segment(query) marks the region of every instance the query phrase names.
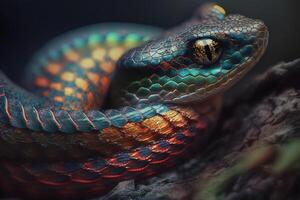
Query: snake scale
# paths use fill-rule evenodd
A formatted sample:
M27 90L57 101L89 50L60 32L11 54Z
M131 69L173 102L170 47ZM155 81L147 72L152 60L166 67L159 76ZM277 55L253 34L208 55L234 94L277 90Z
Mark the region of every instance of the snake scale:
M81 28L58 38L51 42L35 55L32 61L25 70L22 88L8 79L1 71L0 73L0 186L2 191L13 196L32 198L83 198L104 195L121 181L131 179L140 180L175 166L199 148L217 120L221 105L222 94L256 64L266 49L268 38L268 31L263 22L238 15L227 15L222 7L212 4L201 7L191 19L179 26L163 32L157 28L142 25L110 23Z

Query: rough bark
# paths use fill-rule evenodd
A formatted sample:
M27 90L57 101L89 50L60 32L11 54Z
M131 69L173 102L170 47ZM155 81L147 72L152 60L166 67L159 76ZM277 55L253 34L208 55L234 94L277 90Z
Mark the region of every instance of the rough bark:
M176 169L172 171L139 183L132 181L121 182L111 193L99 199L168 199L172 200L183 199L225 199L229 200L242 199L270 199L274 200L285 199L300 199L300 193L298 189L300 185L300 177L294 165L289 165L279 173L275 173L274 166L278 157L285 154L281 152L281 146L299 137L300 131L300 59L291 62L278 64L263 74L256 77L240 91L236 98L227 102L223 110L221 118L209 144L202 153ZM250 161L239 168L242 158ZM254 152L251 156L248 152ZM299 166L300 158L297 166Z

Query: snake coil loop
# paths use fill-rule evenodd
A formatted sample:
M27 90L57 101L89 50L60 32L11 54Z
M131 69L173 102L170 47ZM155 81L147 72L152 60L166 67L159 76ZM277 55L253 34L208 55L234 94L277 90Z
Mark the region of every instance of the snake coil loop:
M12 82L0 71L0 186L3 191L17 196L35 198L84 198L104 194L121 181L131 179L140 179L156 174L177 164L193 152L193 147L198 146L206 139L218 116L220 110L222 93L237 81L256 64L266 49L268 38L267 28L261 21L247 18L240 15L226 15L224 9L216 5L210 5L202 8L201 20L199 14L184 24L165 32L149 26L125 24L102 24L84 28L65 35L52 42L39 52L27 68L25 78L30 90L25 90Z

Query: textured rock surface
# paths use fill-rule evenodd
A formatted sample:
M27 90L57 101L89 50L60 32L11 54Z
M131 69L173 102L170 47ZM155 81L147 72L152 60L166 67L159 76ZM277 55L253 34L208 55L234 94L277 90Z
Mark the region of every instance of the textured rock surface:
M281 63L273 67L262 75L258 76L240 92L234 100L226 103L218 126L206 150L188 162L179 167L175 170L150 179L140 183L129 181L121 183L111 193L99 199L107 200L106 199L171 199L217 199L211 193L207 184L213 179L225 173L227 169L233 167L246 152L251 152L266 146L271 146L270 150L263 152L261 158L250 164L249 168L249 172L238 175L223 188L220 195L222 199L234 200L239 199L296 199L300 198L299 190L300 182L300 175L294 171L291 171L284 176L275 175L268 170L272 165L266 161L275 159L274 147L279 146L291 139L299 137L300 131L300 59L287 63ZM258 166L260 170L250 170Z

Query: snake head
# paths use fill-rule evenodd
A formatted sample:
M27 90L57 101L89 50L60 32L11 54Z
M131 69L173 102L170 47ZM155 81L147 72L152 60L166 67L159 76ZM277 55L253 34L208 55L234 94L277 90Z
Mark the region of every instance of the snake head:
M218 14L210 16L190 25L186 24L170 31L160 37L127 52L119 61L119 66L123 72L130 72L129 74L124 73L122 77L131 77L131 80L126 82L125 97L126 101L155 101L175 103L185 103L203 100L214 94L224 91L245 74L250 69L255 65L263 54L266 48L268 40L268 32L267 28L262 21L248 18L240 15L226 15L220 9Z

